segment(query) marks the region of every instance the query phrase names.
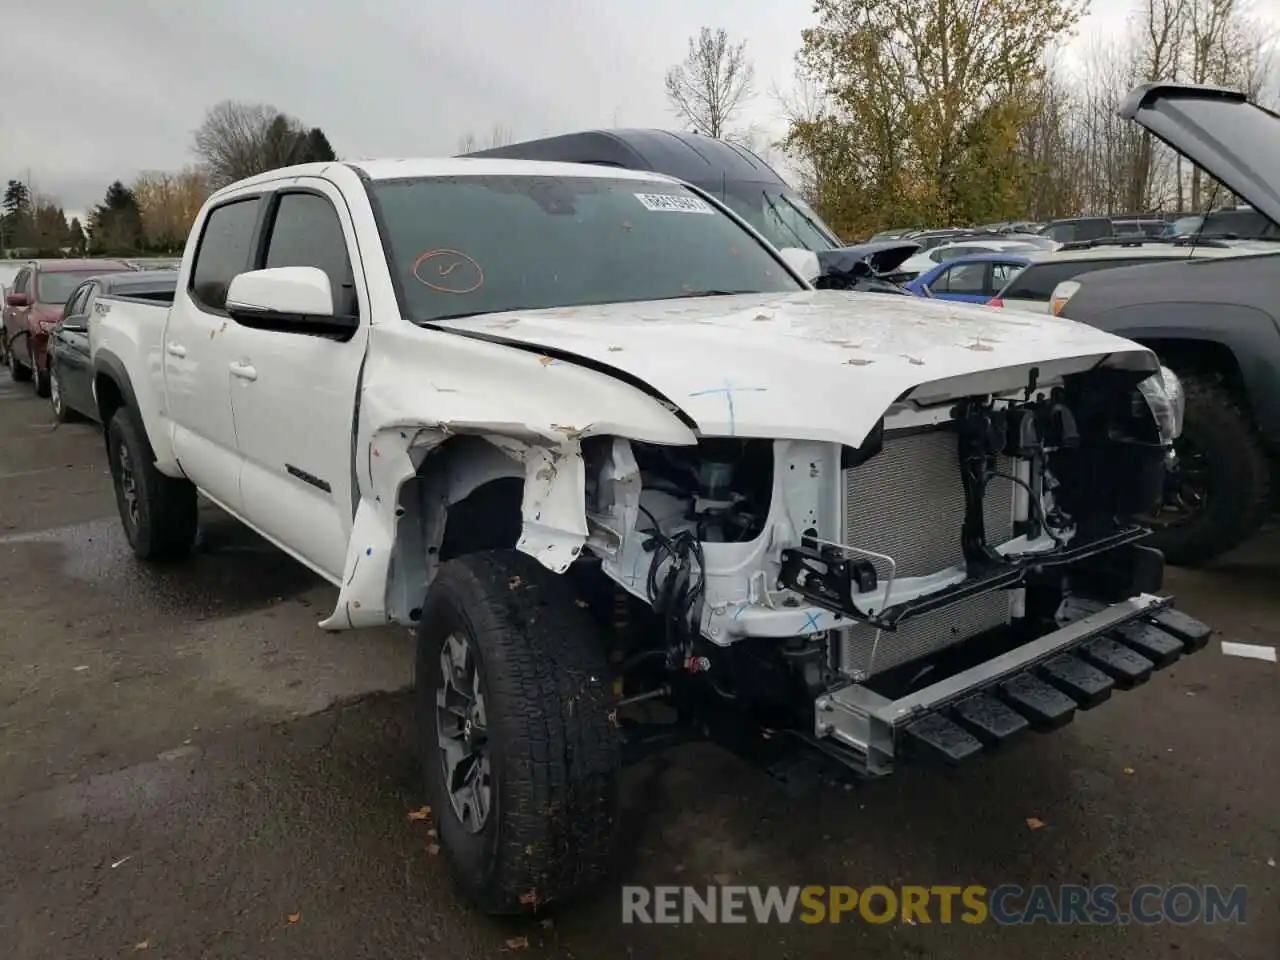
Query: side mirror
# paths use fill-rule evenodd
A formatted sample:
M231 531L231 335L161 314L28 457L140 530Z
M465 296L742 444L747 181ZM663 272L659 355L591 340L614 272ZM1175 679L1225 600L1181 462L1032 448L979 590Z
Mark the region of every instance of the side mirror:
M28 295L24 293L10 293L5 296L5 301L8 306L18 308L26 307L30 305L30 300Z
M802 248L786 247L779 250L782 259L797 273L810 283L816 282L821 274L818 256L813 252Z
M238 322L248 326L261 328L335 334L354 331L359 325L359 318L335 314L332 289L327 273L315 267L278 267L246 272L236 275L229 285L225 310Z

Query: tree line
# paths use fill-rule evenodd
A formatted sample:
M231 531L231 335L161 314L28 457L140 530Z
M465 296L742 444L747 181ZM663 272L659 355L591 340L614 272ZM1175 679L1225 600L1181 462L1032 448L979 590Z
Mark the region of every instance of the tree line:
M1257 15L1263 8L1249 0L1141 0L1122 35L1096 39L1076 65L1061 54L1086 12L1087 0L814 0L815 25L802 31L793 89L771 92L787 131L772 144L741 122L746 107L758 94L745 42L732 43L724 29L705 28L690 41L686 58L666 74L666 93L674 113L694 131L747 144L765 155L780 151L797 172L801 193L842 236L857 238L888 227L962 224L1143 211L1194 212L1231 199L1202 173L1116 111L1126 94L1140 83L1159 80L1221 85L1243 90L1257 101L1276 97L1276 31Z
M312 127L270 105L227 100L212 106L193 135L192 150L197 162L177 171L143 171L129 185L118 179L107 187L102 200L89 211L83 223L74 216L69 221L60 202L41 193L29 180L9 179L0 202L0 253L37 257L79 256L129 256L180 253L201 205L214 190L245 177L292 164L338 159L321 127Z

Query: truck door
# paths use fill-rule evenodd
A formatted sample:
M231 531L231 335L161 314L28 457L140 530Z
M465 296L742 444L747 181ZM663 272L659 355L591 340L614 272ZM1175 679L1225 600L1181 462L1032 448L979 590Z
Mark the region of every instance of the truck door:
M288 545L303 560L335 581L342 576L353 517L352 431L357 389L368 333L368 300L358 247L348 208L340 192L326 181L300 177L272 196L264 213L265 235L254 268L309 266L323 270L330 279L337 313L364 318L355 336L342 340L300 332L240 327L234 332L238 360L249 373L233 379L231 395L242 466L240 484L246 518L264 533Z
M162 353L166 401L175 454L184 471L204 493L234 514L243 514L239 486L240 462L231 402L233 372L242 352L235 341L244 331L225 312L226 296L232 277L250 268L258 219L264 201L257 195L232 199L213 208L205 219L186 283L179 283L165 329Z

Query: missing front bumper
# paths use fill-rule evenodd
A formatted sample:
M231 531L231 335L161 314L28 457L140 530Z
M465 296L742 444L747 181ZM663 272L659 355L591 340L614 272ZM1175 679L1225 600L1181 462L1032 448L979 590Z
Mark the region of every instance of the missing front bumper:
M1170 598L1143 594L1076 618L1046 635L901 698L890 701L862 684L850 683L815 701L815 735L835 740L857 757L856 765L872 776L889 775L900 755L927 757L953 765L1012 739L1028 729L1049 730L1071 721L1077 709L1088 709L1108 698L1112 689L1126 689L1146 681L1152 672L1204 647L1212 629L1172 608Z

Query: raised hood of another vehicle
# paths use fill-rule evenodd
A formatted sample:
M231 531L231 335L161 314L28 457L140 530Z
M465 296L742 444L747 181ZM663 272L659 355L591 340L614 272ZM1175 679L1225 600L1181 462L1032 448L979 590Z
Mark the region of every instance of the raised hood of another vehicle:
M1040 382L1102 364L1144 371L1156 370L1155 356L1139 345L1084 325L1032 313L947 302L835 291L806 292L728 296L509 312L434 322L431 326L549 354L546 364L579 358L595 368L648 386L689 416L704 435L817 440L859 445L896 400L938 402L962 395L1025 387L1031 367L1038 367Z
M1216 87L1168 83L1152 83L1135 88L1118 111L1121 117L1135 121L1202 168L1276 224L1280 223L1280 115L1248 101L1243 93Z

